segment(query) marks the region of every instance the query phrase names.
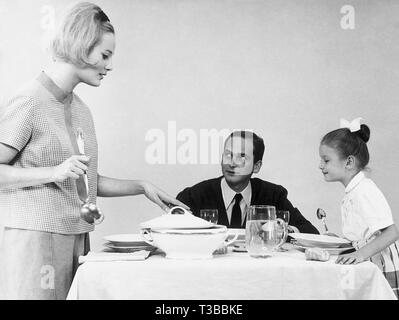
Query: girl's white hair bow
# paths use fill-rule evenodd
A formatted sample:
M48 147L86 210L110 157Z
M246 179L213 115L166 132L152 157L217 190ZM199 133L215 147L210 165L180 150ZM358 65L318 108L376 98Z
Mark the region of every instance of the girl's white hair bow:
M361 126L360 121L363 119L360 117L355 119L351 122L348 122L350 121L344 119L340 119L340 128L348 128L351 132L355 132L360 130Z

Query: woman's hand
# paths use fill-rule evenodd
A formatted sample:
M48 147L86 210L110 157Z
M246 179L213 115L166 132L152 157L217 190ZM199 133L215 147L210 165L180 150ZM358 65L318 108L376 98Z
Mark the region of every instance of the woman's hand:
M55 182L62 182L69 178L75 179L75 180L79 178L79 176L83 175L88 168L86 164L90 161L89 156L79 155L74 155L57 166L53 167L53 173L52 177Z
M188 207L183 203L177 200L169 195L165 192L160 189L149 182L146 181L142 183L142 184L145 196L150 200L157 204L160 207L165 211L168 211L169 207L168 204L171 204L176 206L180 206L188 210L189 210L189 207Z
M338 264L357 264L367 260L360 254L359 255L359 251L356 251L351 253L341 255L340 254L336 260L337 265Z

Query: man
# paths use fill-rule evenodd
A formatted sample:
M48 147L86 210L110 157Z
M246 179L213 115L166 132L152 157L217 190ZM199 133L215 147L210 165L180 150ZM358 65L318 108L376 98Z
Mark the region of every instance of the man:
M218 224L226 226L230 228L245 228L246 218L246 209L251 205L271 205L276 207L276 210L288 210L290 213L290 231L319 234L318 230L307 220L303 217L299 210L293 206L287 198L287 191L284 187L256 178L251 178L252 174L260 172L265 147L263 140L254 133L246 131L235 131L226 139L221 164L223 176L201 182L191 187L187 187L177 195L177 199L189 206L194 214L198 217L201 209L218 209Z

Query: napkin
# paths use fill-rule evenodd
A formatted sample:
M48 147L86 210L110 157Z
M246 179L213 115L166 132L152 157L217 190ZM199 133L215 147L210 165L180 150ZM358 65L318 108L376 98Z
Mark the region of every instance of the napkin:
M305 254L306 260L326 261L328 261L330 257L330 256L329 252L320 248L308 248L305 250Z
M151 251L142 250L138 251L129 253L109 252L94 252L90 251L87 255L83 256L79 256L79 264L90 261L93 262L116 261L129 261L144 260L149 257L150 252Z

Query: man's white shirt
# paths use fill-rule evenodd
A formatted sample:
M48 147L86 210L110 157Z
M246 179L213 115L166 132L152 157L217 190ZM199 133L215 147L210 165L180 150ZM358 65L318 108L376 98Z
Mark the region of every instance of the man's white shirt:
M231 223L232 210L235 203L235 199L234 198L237 192L230 188L226 182L225 178L221 178L221 188L223 199L227 214L228 218L229 224ZM242 214L241 219L242 223L245 220L247 208L251 205L252 190L251 183L250 181L241 194L243 197L240 202L241 214Z

